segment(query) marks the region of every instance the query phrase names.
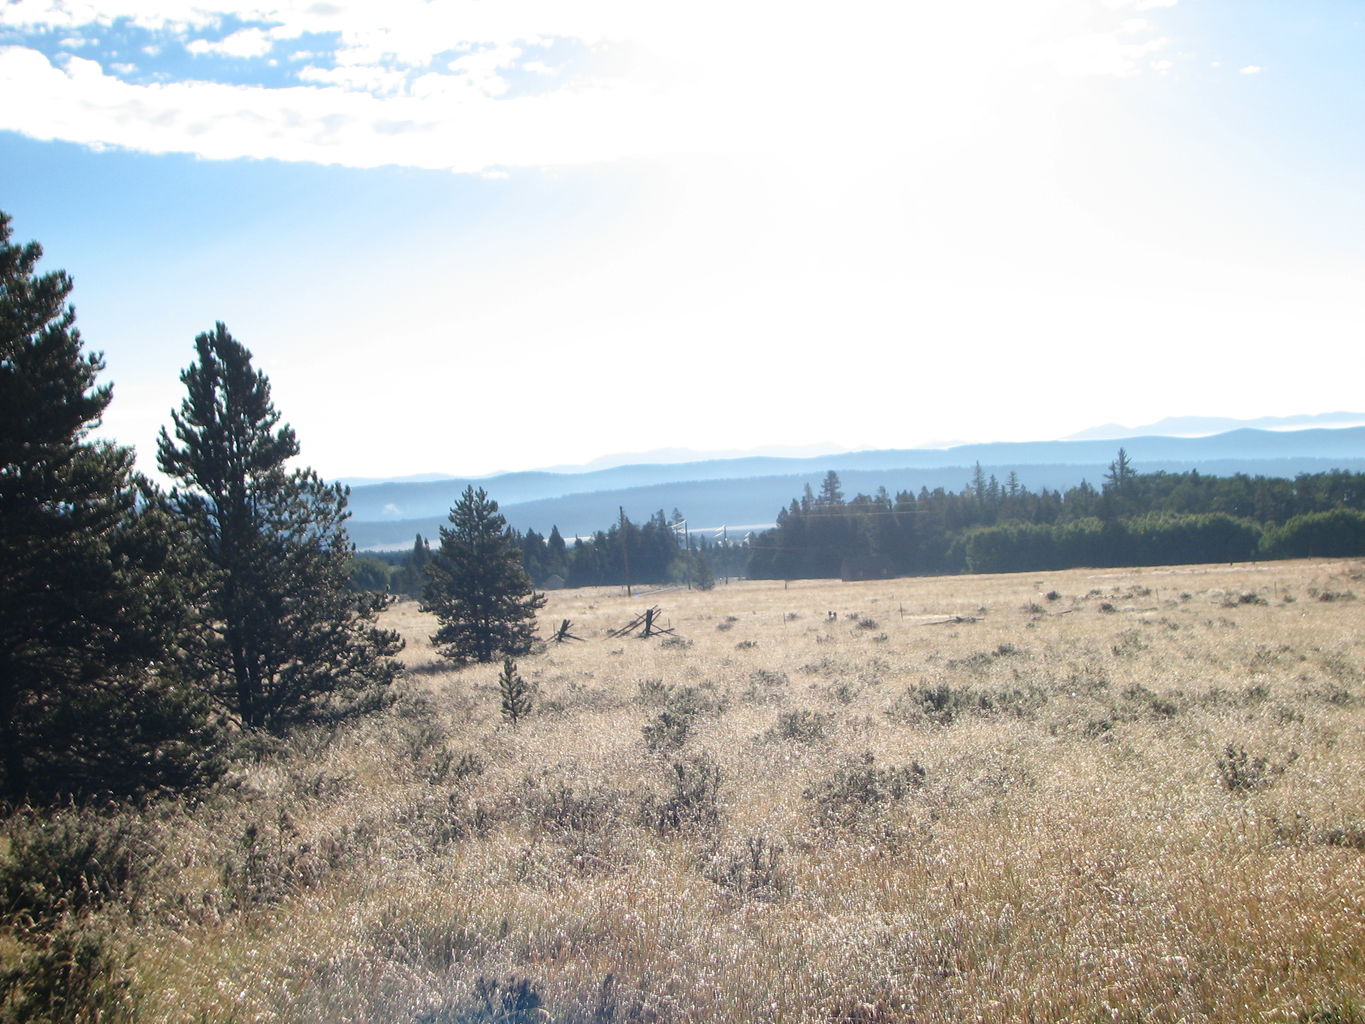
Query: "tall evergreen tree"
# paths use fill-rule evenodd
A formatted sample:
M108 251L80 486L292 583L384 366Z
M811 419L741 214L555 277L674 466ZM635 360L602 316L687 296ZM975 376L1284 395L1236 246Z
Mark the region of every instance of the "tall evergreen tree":
M1113 491L1119 494L1125 494L1134 475L1131 461L1124 448L1120 447L1115 460L1111 462L1105 475L1106 489L1112 488Z
M819 507L834 508L843 504L844 500L840 479L835 471L829 470L822 481L820 493L816 503Z
M396 633L375 627L374 619L388 596L347 591L352 546L344 528L348 490L323 483L312 470L286 470L285 462L300 452L297 440L272 403L267 376L252 367L251 354L220 324L195 339L198 360L180 375L188 393L174 419L175 439L163 427L158 450L161 471L182 483L170 496L175 512L193 534L209 588L204 617L190 652L198 679L244 726L280 732L302 722L334 720L377 706L401 667L393 658L402 645Z
M187 607L176 567L180 552L153 488L134 474L132 450L87 439L111 400L111 386L94 383L104 364L98 354L84 354L69 297L72 283L62 271L36 275L41 247L11 245L9 218L0 212L0 798L10 800L135 794L154 787L190 785L212 772L216 741L205 703L179 683L167 657L173 634Z
M418 532L412 549L396 577L396 589L405 596L420 599L425 585L426 573L426 566L431 559L429 543Z
M460 664L492 661L499 656L519 656L530 651L534 640L535 612L547 602L545 596L535 592L523 566L521 552L497 505L483 490L468 486L449 514L450 527L440 528L441 542L429 565L424 608L435 613L441 625L431 639L442 655Z
M556 574L563 578L567 578L569 570L569 561L566 544L556 525L554 525L547 540L547 548L546 569L548 573Z

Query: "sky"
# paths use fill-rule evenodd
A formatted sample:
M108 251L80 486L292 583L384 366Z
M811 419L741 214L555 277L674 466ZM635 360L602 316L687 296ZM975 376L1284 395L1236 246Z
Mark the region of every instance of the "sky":
M1168 416L1278 416L1359 409L1365 292L1365 8L1355 0L782 0L385 0L6 0L0 7L0 200L17 240L41 243L45 269L65 268L86 348L103 352L114 395L100 432L137 449L142 469L154 470L155 437L184 396L178 373L194 359L193 338L222 320L271 379L275 403L301 440L303 461L329 477L473 474L583 463L606 454L668 448L733 451L805 445L871 448L1060 437L1102 423L1146 424Z

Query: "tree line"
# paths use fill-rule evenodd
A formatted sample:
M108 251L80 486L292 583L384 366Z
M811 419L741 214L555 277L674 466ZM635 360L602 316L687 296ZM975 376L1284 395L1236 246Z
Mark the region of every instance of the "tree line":
M1012 473L1003 484L977 466L964 489L858 495L846 500L837 473L827 473L817 494L811 488L778 514L776 526L753 539L747 570L753 579L864 578L937 573L1043 570L1085 566L1103 567L1365 554L1365 474L1342 471L1300 475L1293 479L1243 475L1219 477L1190 473L1138 473L1122 448L1098 489L1085 481L1067 490L1028 491Z
M281 735L305 725L340 723L388 704L401 669L401 638L375 621L391 598L354 586L355 553L346 531L348 491L290 463L301 453L298 440L273 403L269 381L222 323L195 338L195 360L179 375L186 394L157 441L157 465L174 484L168 493L134 469L133 449L90 437L113 398L101 355L84 352L65 272L38 273L41 246L12 244L9 217L0 211L0 594L0 805L143 796L204 786L222 773L235 739L253 734ZM424 549L423 598L439 625L432 644L458 664L527 652L534 638L535 611L544 604L522 568L522 553L491 498L471 488L455 503L436 552Z
M685 533L682 513L675 509L670 517L660 510L638 525L622 513L611 526L567 543L555 525L547 536L533 530L508 532L512 543L520 552L524 571L535 586L621 586L628 583L650 585L693 585L707 590L719 578L745 575L749 552L746 543ZM425 589L425 568L431 557L430 543L418 533L412 548L405 552L376 552L357 557L353 571L353 584L357 589L383 591L420 599Z
M660 510L639 526L623 516L608 528L566 544L557 527L548 534L510 532L526 573L538 587L551 582L569 586L696 583L726 576L762 579L865 578L970 572L1037 571L1085 566L1110 567L1365 554L1365 474L1339 470L1290 478L1137 471L1122 448L1098 488L1084 480L1068 490L1028 490L1012 472L1003 483L976 465L968 482L959 492L941 488L845 497L837 472L828 472L817 491L809 487L777 514L777 526L743 542L718 542L701 535L684 544L679 510L670 517ZM430 547L419 534L411 551L368 555L356 561L355 586L421 598Z

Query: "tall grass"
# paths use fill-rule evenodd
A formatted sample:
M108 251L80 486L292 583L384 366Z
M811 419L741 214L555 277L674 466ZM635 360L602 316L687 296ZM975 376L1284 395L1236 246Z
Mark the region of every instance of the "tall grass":
M434 625L409 602L388 613L409 640L407 694L385 716L259 753L200 804L148 807L136 832L137 897L48 903L122 959L107 972L136 1020L225 1022L721 1021L1361 1021L1365 980L1365 602L1312 600L1311 594L1363 592L1360 562L1305 563L831 583L742 584L629 598L610 589L552 594L544 622L570 618L585 643L556 645L517 664L538 700L514 728L502 718L498 664L450 672L425 642ZM606 637L652 603L688 645ZM22 851L42 849L15 819L3 878L41 874ZM11 917L0 941L2 964L20 972L24 941Z

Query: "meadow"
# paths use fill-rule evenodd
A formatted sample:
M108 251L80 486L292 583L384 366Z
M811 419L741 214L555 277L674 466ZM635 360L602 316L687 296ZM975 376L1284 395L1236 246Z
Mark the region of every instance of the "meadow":
M204 799L87 815L124 865L80 917L120 987L99 1019L168 1022L828 1022L1365 1022L1365 562L1336 560L840 582L745 583L627 595L620 588L553 592L540 620L543 636L567 618L580 642L551 643L518 665L537 690L531 713L513 726L500 714L498 664L453 671L428 644L435 621L405 601L385 614L407 639L402 697L385 713L341 730L265 744ZM606 635L656 604L672 633L647 639ZM14 821L11 861L43 849Z

